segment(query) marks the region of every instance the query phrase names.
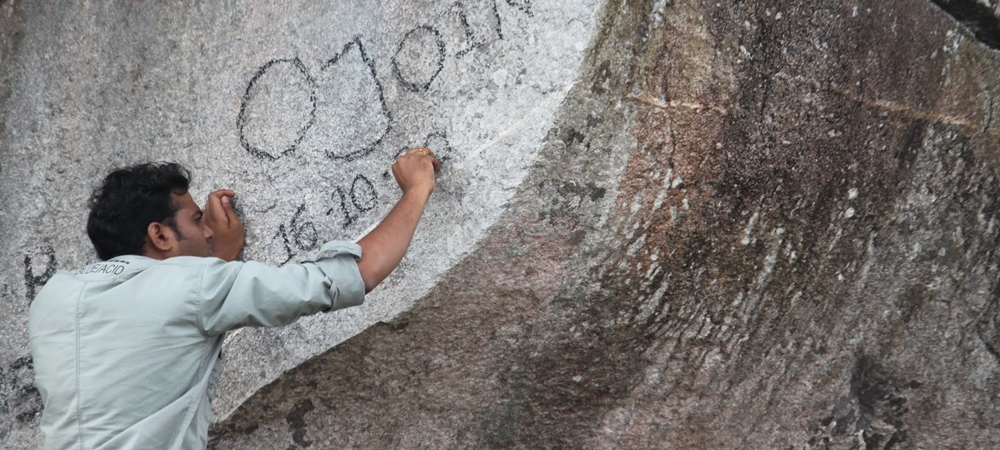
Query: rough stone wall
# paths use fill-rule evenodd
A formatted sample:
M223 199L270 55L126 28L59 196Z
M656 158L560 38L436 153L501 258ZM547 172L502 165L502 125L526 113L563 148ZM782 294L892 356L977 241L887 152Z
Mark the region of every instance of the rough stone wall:
M225 344L226 368L214 402L217 416L222 418L260 387L292 367L378 322L396 317L432 288L441 274L472 251L533 164L552 119L573 83L596 26L597 1L583 0L534 5L523 1L417 2L268 2L253 0L192 4L116 2L0 2L2 66L0 177L0 253L0 320L3 408L0 412L0 447L37 445L39 397L34 391L26 328L28 306L39 288L57 270L78 268L96 259L84 232L87 195L109 168L149 160L174 160L186 164L194 173L192 192L196 199L221 186L234 189L249 234L243 257L276 265L306 259L327 239L357 239L389 210L399 195L388 169L395 156L410 146L427 145L445 162L438 188L402 267L358 308L310 317L291 326L273 330L249 329L232 333Z
M480 114L508 106L510 121L527 120L539 134L502 127L451 146L458 158L501 154L476 143L505 133L529 136L503 148L524 172L501 188L474 180L508 173L503 164L445 174L415 252L429 257L405 267L374 302L395 307L274 333L255 330L235 337L227 352L230 366L246 373L256 357L271 372L243 379L232 373L209 447L220 449L327 448L995 448L1000 446L1000 327L997 323L1000 132L995 110L1000 88L1000 57L965 19L931 1L705 1L691 0L579 5L575 20L592 28L532 28L525 7L536 17L576 10L540 2L487 2L518 18L514 31L485 45L484 53L519 57L564 42L586 54L549 85L570 88L554 100L547 116L486 99L480 109L446 111L471 119L449 129L449 141ZM31 436L30 375L17 308L9 307L4 387L8 406L0 443L14 445ZM245 124L241 104L268 57L258 56L224 71L229 125L206 126L242 155L250 154L233 128ZM283 262L280 226L301 228L295 205L268 220L264 209L247 211L249 225L279 237L261 240L251 256ZM277 195L252 190L267 183L252 177L240 186L263 198L282 198L302 186L281 181L304 171L269 167L265 157L247 158L278 187ZM455 192L477 190L503 200L477 214L455 214ZM432 255L457 231L471 227L484 233L464 240L467 250L448 259ZM247 173L213 168L218 155L180 154L227 182ZM45 255L24 263L21 252L3 274L45 274ZM393 42L421 23L445 20L431 6L427 21L410 21L381 41ZM339 327L355 330L303 351L302 343ZM482 85L501 97L504 77L488 70ZM389 94L386 103L416 116L421 109ZM6 280L5 300L22 301L20 286ZM3 214L3 231L32 224ZM324 139L358 140L324 126ZM77 245L72 235L54 245L56 254ZM299 66L291 61L280 74L294 81ZM455 43L445 42L445 59L458 57ZM242 139L277 139L267 129ZM392 159L388 151L358 174ZM278 36L311 23L301 17ZM376 22L381 10L351 17ZM21 45L12 30L3 49ZM5 157L18 150L4 134ZM4 165L4 193L13 184ZM283 142L300 139L293 126Z
M290 372L262 390L213 430L213 448L843 448L993 448L1000 444L997 377L997 132L993 106L998 92L997 55L928 2L705 2L635 2L607 8L597 40L533 170L481 246L403 316L368 330Z

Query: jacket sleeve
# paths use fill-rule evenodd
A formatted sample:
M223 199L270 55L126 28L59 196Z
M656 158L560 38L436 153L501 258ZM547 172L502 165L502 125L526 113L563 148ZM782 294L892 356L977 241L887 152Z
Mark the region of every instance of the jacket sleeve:
M204 266L197 286L200 302L197 313L199 329L206 335L214 335L245 326L275 327L292 323L301 316L358 305L364 301L365 287L356 263L361 258L361 248L355 243L335 241L323 245L318 261L299 264L289 264L276 268L255 262L225 262L219 259Z

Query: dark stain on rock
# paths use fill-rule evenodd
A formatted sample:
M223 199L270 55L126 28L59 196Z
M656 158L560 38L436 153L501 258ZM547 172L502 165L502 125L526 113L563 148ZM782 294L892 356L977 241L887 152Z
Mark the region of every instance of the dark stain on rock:
M307 398L298 403L285 417L286 422L289 426L292 433L293 442L302 448L306 448L312 445L312 441L306 440L307 427L307 423L305 418L305 414L315 409L312 400Z
M875 445L881 444L884 435L888 435L883 448L888 450L901 443L906 442L908 429L903 417L909 412L908 406L907 391L918 389L923 385L915 380L900 379L892 374L871 357L862 355L856 364L850 382L851 393L857 399L860 415L854 431L864 431L866 442L870 440ZM878 425L884 432L872 431Z
M567 241L567 244L574 246L580 244L586 236L586 230L578 230L573 233Z
M779 22L772 22L765 13L766 4L761 4L756 11L744 18L753 22L753 32L748 36L740 35L738 39L738 46L747 50L740 56L744 61L742 65L746 71L742 79L738 104L740 108L738 114L755 113L754 119L763 120L773 93L772 88L775 74L785 66L782 48L786 39L784 35L789 30L782 30L783 24Z
M936 5L970 30L977 40L994 49L1000 49L1000 19L994 11L987 5L975 0L930 0Z
M572 128L565 128L560 135L560 139L567 145L567 147L582 143L585 141L586 137L585 135L576 129Z
M37 423L42 411L42 403L40 394L33 382L34 377L32 360L30 356L23 356L15 360L5 368L0 367L0 408L0 415L12 415L21 424L32 424Z
M934 299L934 294L921 285L911 285L900 297L897 306L901 314L901 323L908 324L915 319L922 310L925 310Z
M591 87L592 92L598 95L604 95L609 90L612 77L611 64L611 60L604 60L601 64L595 74Z
M905 419L910 412L910 397L924 385L918 381L901 377L888 369L873 357L862 353L851 370L848 394L840 399L829 414L806 427L813 436L807 442L809 448L823 449L834 448L856 448L859 436L864 443L864 449L892 449L910 441L911 428Z
M254 433L259 427L258 423L238 423L227 422L225 425L219 426L210 433L208 443L206 448L209 450L216 450L221 442L222 442L225 435L248 435Z
M923 120L917 119L910 123L905 132L902 144L893 154L896 164L897 171L907 171L912 169L922 145L923 139L926 134L928 124Z
M570 181L561 184L557 189L557 192L564 197L577 197L577 208L583 200L588 199L593 202L602 199L605 195L607 189L597 186L594 182L590 181L581 184L575 181Z
M389 329L395 332L402 332L408 327L410 323L409 314L404 313L390 322L379 322L380 325L388 326Z

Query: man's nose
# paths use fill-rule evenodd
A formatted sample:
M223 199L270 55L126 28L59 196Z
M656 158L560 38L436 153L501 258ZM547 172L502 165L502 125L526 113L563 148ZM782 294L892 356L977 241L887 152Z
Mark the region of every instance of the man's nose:
M203 225L204 230L205 238L208 239L213 237L213 233L212 228L206 225Z

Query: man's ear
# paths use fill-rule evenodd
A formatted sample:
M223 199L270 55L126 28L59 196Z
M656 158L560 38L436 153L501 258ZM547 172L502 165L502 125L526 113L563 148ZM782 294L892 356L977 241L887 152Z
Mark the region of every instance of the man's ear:
M149 249L158 253L169 253L175 245L176 240L171 229L164 224L157 222L153 222L148 225L146 238Z

